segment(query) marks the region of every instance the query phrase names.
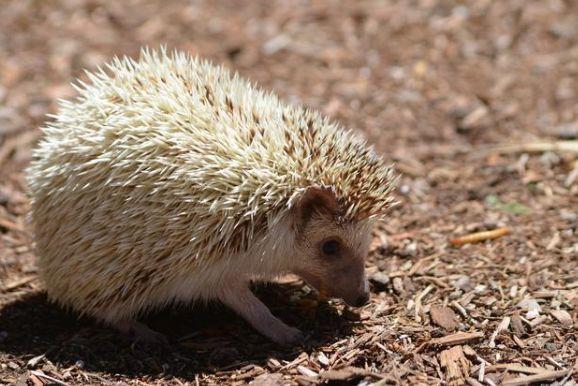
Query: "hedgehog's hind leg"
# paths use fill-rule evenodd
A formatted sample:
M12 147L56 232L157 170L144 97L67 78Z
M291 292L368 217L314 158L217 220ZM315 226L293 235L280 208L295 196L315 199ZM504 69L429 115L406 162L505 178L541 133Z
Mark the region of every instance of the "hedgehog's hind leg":
M299 343L304 339L303 333L296 328L287 325L272 314L265 304L262 303L252 292L247 284L243 286L234 286L235 288L229 288L221 293L219 297L222 302L231 308L253 326L256 330L276 343L284 345L291 345Z
M122 333L130 336L134 338L135 340L153 344L164 344L168 343L168 339L165 335L159 332L153 330L144 324L135 320L125 319L126 320L117 321L112 326Z

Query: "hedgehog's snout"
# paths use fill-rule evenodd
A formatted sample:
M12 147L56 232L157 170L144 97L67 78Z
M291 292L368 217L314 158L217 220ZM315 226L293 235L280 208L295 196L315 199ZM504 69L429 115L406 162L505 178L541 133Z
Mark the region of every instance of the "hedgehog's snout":
M353 304L349 304L352 306L356 307L360 307L368 303L369 299L369 293L367 292L368 293L364 293L358 296Z
M359 307L363 306L369 302L370 297L368 284L367 279L364 278L362 288L352 293L348 296L344 296L343 299L348 305L355 307Z

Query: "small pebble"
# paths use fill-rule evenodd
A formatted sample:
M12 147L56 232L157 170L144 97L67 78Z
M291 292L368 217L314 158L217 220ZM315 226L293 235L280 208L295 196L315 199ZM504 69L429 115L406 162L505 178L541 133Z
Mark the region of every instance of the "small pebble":
M527 311L525 318L529 320L537 318L540 314L541 310L541 308L537 300L533 299L525 299L518 303L518 307L522 308L523 310Z
M454 283L454 287L455 287L465 292L472 290L474 287L469 276L463 275L462 274Z
M417 243L415 242L413 242L409 244L403 249L397 253L402 257L413 257L417 255Z
M381 272L377 272L373 274L369 277L370 281L378 291L382 291L386 289L390 281L390 280L389 276L385 273Z
M402 279L399 277L395 277L393 280L393 285L394 291L398 294L403 294L405 291Z
M560 211L560 218L565 221L572 222L574 222L578 220L578 214L575 212L570 211L568 210L564 210L564 209Z
M555 135L557 138L561 139L570 140L578 138L578 122L573 122L564 124L558 126L553 129L551 134Z
M545 152L540 156L540 160L543 165L547 168L551 168L556 165L560 164L561 160L560 156L553 152Z

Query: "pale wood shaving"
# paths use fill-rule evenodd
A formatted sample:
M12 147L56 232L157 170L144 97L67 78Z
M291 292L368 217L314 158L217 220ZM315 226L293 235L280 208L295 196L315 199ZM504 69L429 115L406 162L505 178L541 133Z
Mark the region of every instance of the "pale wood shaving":
M445 371L446 381L451 386L462 385L469 374L470 366L470 362L465 356L461 346L455 346L441 352L439 355L440 364Z
M451 345L462 344L471 341L479 339L484 337L484 332L473 332L469 333L465 332L459 332L454 334L446 336L439 338L432 339L429 343L431 345L441 345L439 346L447 345Z
M554 310L550 311L550 314L564 326L567 327L571 327L573 324L572 316L566 311L564 310Z

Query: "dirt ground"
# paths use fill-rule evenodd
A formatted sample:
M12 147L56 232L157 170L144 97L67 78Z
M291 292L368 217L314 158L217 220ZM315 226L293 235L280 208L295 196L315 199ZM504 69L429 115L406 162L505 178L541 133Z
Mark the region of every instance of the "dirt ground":
M576 385L578 374L578 1L568 0L451 1L447 0L363 1L211 1L0 0L0 383L21 385L64 384L240 384L269 385L298 384L516 385L536 383ZM169 346L146 346L132 341L89 320L81 320L48 303L39 283L26 220L25 169L46 114L55 112L58 99L76 95L69 82L117 55L137 56L140 46L162 44L201 55L235 70L292 103L304 103L363 133L387 159L394 161L401 177L397 195L402 203L378 229L368 264L372 287L372 302L359 310L349 309L339 302L321 303L299 281L289 280L255 289L276 315L306 332L308 338L302 347L282 348L267 341L231 312L216 304L204 308L168 309L150 317L149 324L172 339ZM451 241L467 234L492 230L502 237L456 247Z

